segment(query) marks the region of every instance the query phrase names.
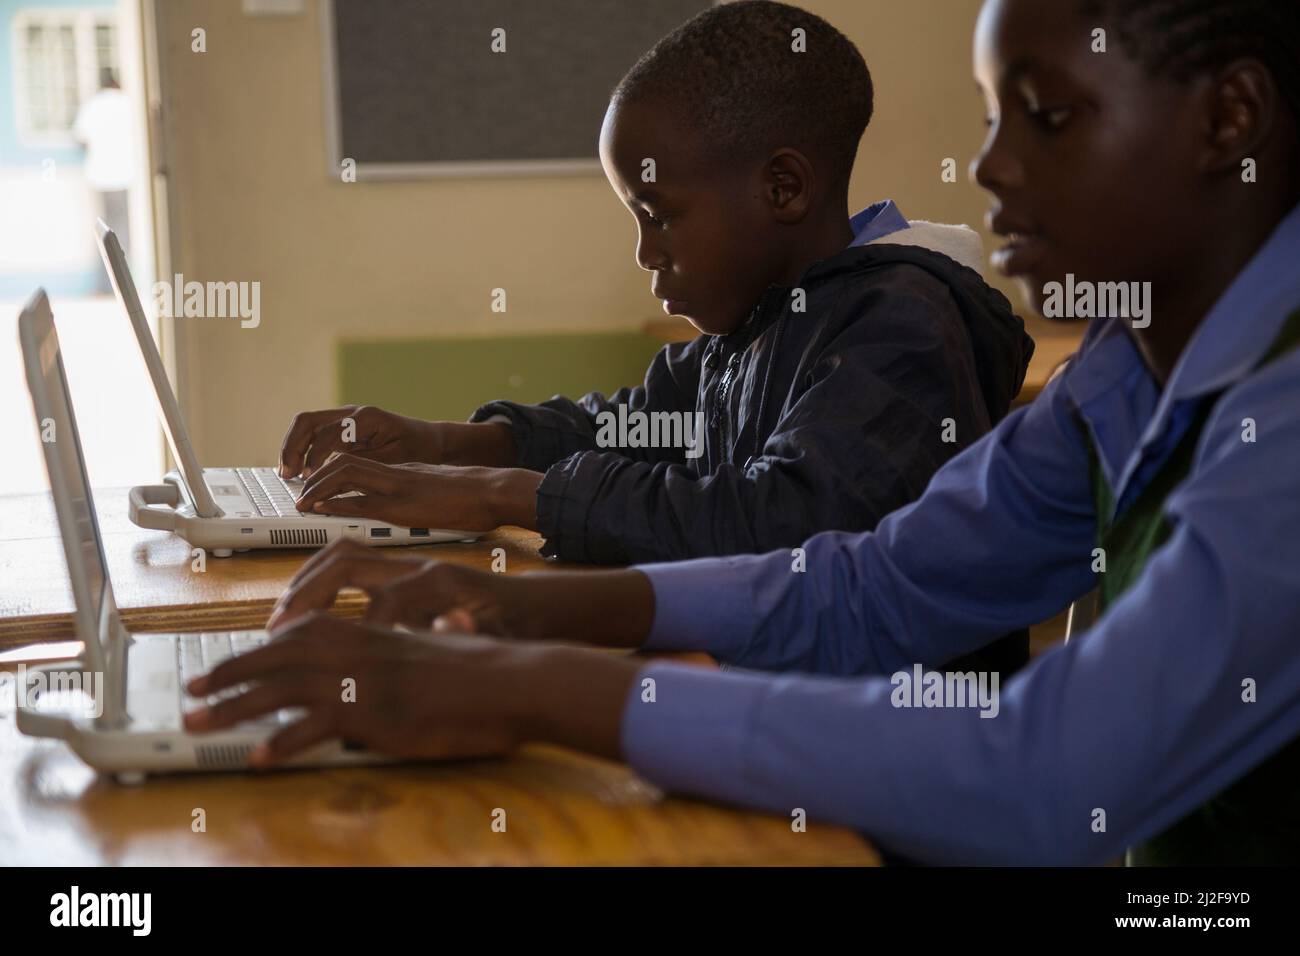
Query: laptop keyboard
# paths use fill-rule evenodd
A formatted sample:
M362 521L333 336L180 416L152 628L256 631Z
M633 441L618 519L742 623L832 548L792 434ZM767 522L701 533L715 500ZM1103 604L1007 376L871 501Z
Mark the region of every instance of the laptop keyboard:
M299 478L287 481L281 478L275 468L262 467L258 468L236 468L235 472L252 501L259 515L266 517L303 517L294 504L304 484Z
M181 708L182 712L193 710L200 699L190 696L184 688L192 678L206 673L231 657L246 653L264 645L269 638L265 633L199 633L178 635L176 646ZM248 691L248 685L238 685L210 696L201 701L210 705ZM258 724L280 724L290 720L292 711L286 710L266 715L249 723Z

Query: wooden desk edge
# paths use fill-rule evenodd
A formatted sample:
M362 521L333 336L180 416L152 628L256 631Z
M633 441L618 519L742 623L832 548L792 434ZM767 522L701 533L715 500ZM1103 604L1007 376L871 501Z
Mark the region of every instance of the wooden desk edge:
M264 627L276 602L272 598L237 604L219 603L119 609L123 624L129 632L170 633L218 631L260 630ZM28 618L21 634L0 632L0 652L42 644L77 640L72 614L57 613ZM343 595L331 611L342 617L353 619L361 617L367 605L366 597Z

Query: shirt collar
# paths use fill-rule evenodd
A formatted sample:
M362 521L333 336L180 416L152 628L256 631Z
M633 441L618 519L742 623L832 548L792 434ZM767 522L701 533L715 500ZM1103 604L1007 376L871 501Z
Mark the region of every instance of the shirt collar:
M1143 450L1160 439L1176 406L1187 400L1221 391L1249 374L1273 343L1287 317L1300 305L1300 208L1293 209L1216 302L1189 341L1162 391L1158 388L1121 319L1094 320L1085 337L1078 358L1061 384L1092 428L1110 484L1118 492L1136 469Z
M1212 308L1193 336L1170 377L1166 391L1177 401L1222 390L1247 375L1260 361L1279 333L1284 322L1300 303L1300 204L1286 217Z
M1248 374L1272 344L1287 317L1300 305L1300 232L1300 205L1293 209L1209 311L1183 351L1163 391L1162 405L1219 391ZM1095 320L1085 339L1077 371L1070 377L1069 392L1081 406L1125 376L1129 362L1140 361L1139 353L1119 319Z
M910 227L910 223L901 213L893 201L887 199L875 203L860 211L850 219L850 226L854 234L854 238L849 247L864 245L890 234Z

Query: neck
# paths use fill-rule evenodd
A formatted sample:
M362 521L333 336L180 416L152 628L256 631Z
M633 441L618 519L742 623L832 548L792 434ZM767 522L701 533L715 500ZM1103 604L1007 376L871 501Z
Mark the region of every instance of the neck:
M792 285L814 264L839 253L852 242L854 235L849 223L846 201L840 205L831 204L837 211L828 213L813 221L805 220L792 238L787 253L779 270L779 284Z
M1158 309L1147 329L1129 329L1150 373L1162 387L1166 384L1185 348L1213 306L1267 240L1292 207L1286 209L1243 215L1240 210L1216 222L1204 224L1203 234L1214 238L1181 258L1176 265L1177 277L1152 284Z

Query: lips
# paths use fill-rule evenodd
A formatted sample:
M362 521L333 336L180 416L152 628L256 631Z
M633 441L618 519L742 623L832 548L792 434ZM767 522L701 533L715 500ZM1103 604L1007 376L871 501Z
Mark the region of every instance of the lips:
M680 311L681 307L688 305L686 300L678 298L652 283L651 292L654 298L660 300L665 312L670 315L679 314L684 314Z
M1039 237L1012 234L1008 243L993 253L990 260L993 266L1005 276L1012 277L1030 274L1041 262L1045 254L1045 245Z
M990 260L993 266L1005 276L1011 277L1030 273L1042 260L1046 251L1044 240L1029 226L999 210L988 214L986 221L991 231L1008 239L1007 243L992 254Z

